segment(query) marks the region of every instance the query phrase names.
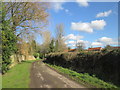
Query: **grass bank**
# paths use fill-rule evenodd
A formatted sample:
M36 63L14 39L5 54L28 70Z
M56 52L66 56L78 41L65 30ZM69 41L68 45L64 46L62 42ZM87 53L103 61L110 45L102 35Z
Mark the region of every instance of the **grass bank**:
M109 88L113 89L114 88L118 88L118 87L112 84L105 82L104 81L99 79L93 75L94 76L91 76L87 73L78 73L74 71L70 70L69 69L54 65L46 64L50 67L51 67L59 72L68 76L72 79L76 81L81 84L85 85L86 87L93 88Z
M36 60L33 60L29 61L25 61L19 64L18 64L9 70L6 74L2 76L2 88L29 88L30 78L30 71L31 63L35 61Z

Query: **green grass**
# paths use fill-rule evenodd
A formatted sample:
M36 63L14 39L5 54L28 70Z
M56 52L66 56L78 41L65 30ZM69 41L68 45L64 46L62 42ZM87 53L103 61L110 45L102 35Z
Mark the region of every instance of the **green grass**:
M36 60L33 60L29 61L25 61L19 64L18 64L9 70L6 74L2 76L2 88L29 88L30 78L30 71L31 63L35 61Z
M99 79L96 77L94 76L96 75L91 76L87 73L82 74L84 73L78 73L74 71L70 70L69 69L54 65L46 64L49 66L53 68L59 72L67 75L74 80L75 80L81 84L85 85L86 87L97 88L113 88L111 89L115 88L119 88L118 87L112 84L105 82L104 81Z
M0 90L2 89L2 75L0 73Z
M44 59L38 58L35 59L38 60L42 60Z

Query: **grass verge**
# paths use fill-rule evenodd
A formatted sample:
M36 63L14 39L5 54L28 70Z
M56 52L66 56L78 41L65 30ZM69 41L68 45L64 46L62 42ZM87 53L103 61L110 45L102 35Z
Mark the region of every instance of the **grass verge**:
M2 88L29 88L30 76L30 71L31 63L35 61L36 60L32 60L30 61L26 61L22 62L19 64L18 64L9 70L6 74L2 76Z
M78 82L79 83L84 85L89 88L109 88L113 89L114 88L118 88L118 87L112 84L105 82L104 81L99 79L93 75L94 76L91 76L87 73L78 73L74 71L70 70L69 69L54 65L46 64L50 67L51 67L59 72L68 76L72 79Z

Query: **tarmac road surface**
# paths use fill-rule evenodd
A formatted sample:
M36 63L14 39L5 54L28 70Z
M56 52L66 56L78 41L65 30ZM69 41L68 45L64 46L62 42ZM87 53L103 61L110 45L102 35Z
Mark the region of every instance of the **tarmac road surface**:
M30 71L31 75L30 76L31 80L30 84L30 88L86 88L82 85L81 85L74 81L68 78L63 75L60 74L54 70L45 65L42 61L37 61L32 63L31 72Z

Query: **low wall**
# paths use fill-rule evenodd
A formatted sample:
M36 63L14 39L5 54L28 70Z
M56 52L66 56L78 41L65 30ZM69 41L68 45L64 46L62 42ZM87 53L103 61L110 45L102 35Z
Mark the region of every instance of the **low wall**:
M11 60L12 60L10 67L10 68L14 66L22 61L29 60L35 60L35 57L31 55L25 56L26 55L21 55L15 54L11 56Z

